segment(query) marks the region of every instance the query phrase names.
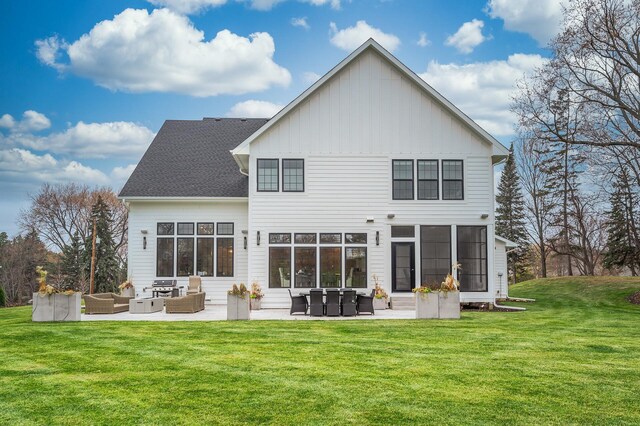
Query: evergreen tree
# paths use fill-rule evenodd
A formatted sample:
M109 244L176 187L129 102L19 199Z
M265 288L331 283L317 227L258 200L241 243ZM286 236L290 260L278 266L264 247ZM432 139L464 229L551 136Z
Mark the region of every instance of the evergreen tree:
M614 190L610 197L610 209L607 213L608 218L607 225L607 240L606 251L603 260L603 265L607 268L616 268L628 267L635 277L638 273L637 268L637 263L640 258L640 251L634 244L630 227L631 221L628 214L629 210L626 204L628 187L625 187L618 178L614 186Z
M78 233L76 232L71 239L70 243L64 249L62 253L62 259L60 269L62 277L62 281L64 289L69 289L78 290L82 287L81 284L84 275L83 254L83 248Z
M111 230L112 216L111 210L99 195L98 198L92 209L90 228L91 232L85 243L86 250L84 250L83 260L86 274L90 277L92 249L93 223L95 220L96 230L95 268L94 279L94 293L111 292L115 292L118 284L117 280L119 268L114 242Z
M518 244L518 248L508 254L508 258L512 271L513 281L517 283L517 276L524 274L524 259L525 255L527 238L525 220L525 207L520 185L520 180L516 166L513 143L510 148L510 154L506 162L498 187L498 193L496 197L496 234Z

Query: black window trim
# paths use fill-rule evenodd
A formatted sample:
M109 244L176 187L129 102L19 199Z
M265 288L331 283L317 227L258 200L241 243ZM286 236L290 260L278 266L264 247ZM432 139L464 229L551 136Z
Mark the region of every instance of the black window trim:
M392 200L406 201L415 200L415 189L416 191L415 184L415 163L414 159L392 159ZM411 198L395 198L395 192L393 186L396 180L399 181L411 181L412 185L412 193ZM411 179L395 179L395 170L394 163L397 161L411 161L411 173L412 171Z
M175 242L175 277L187 277L195 274L196 265L197 257L196 250L196 242L194 236L180 236L176 237ZM186 275L180 275L178 266L179 258L178 253L179 245L179 240L190 240L191 242L192 256L191 261L192 259L192 267L190 273Z
M160 237L157 237L156 242L156 269L155 274L156 272L156 277L162 278L175 277L176 271L175 265L176 263L176 250L177 250L175 238L174 236L164 236ZM164 239L172 241L172 247L171 270L171 275L159 275L159 248L160 246L159 241Z
M281 179L282 181L282 192L291 192L296 193L305 192L305 162L303 158L283 158L282 161L281 173L282 173ZM285 166L284 168L285 161L290 161L288 160L297 161L302 161L302 190L285 190L285 181L284 176Z
M236 222L217 222L215 226L215 234L218 236L224 236L231 237L235 235L235 227L234 223ZM232 234L220 234L218 228L219 225L231 225L232 232L230 233Z
M175 236L177 231L176 227L175 222L157 222L156 233L156 235L169 236ZM167 224L171 224L172 226L172 233L170 234L160 234L159 229L161 225L165 225Z
M212 237L215 235L216 231L216 223L214 222L196 222L196 227L195 231L198 236ZM213 225L213 233L211 234L200 234L199 229L200 225Z
M291 258L294 252L292 245L280 245L276 244L276 245L268 247L268 272L269 288L279 289L283 289L287 288L289 289L294 288L292 283L291 276L293 272L294 265L291 264L292 261ZM271 276L272 258L271 251L274 249L289 249L289 287L277 286L272 286L271 280Z
M278 182L277 188L274 190L264 190L259 189L259 170L260 166L259 165L260 161L276 161L277 165L277 169L276 176L279 180L280 166L280 162L279 158L260 158L256 159L256 191L259 192L279 192L280 190L280 183Z
M214 258L215 277L224 278L231 278L235 277L235 238L232 236L224 236L222 237L217 237L215 243L215 260ZM232 255L231 256L231 275L219 275L220 267L220 263L218 258L219 254L218 250L219 246L221 240L230 240L231 242Z
M443 188L442 193L442 199L449 201L465 201L465 194L464 175L465 177L464 168L464 160L460 159L441 159L442 167L442 184ZM461 163L461 172L462 174L461 179L444 179L444 161L457 161ZM460 181L461 183L462 197L458 199L459 198L445 198L444 183L445 181L454 182Z
M368 246L360 245L354 245L350 244L345 246L343 252L344 261L343 259L344 270L342 288L355 289L367 289L369 284L367 276L369 267L368 260L369 262L368 253ZM365 256L365 287L354 287L352 283L352 287L346 287L346 281L348 277L347 264L347 251L350 249L355 249L364 250Z
M192 235L190 236L195 235L196 230L194 222L177 222L176 227L176 235L180 236L183 235L188 235L186 236ZM190 233L180 233L179 230L180 225L192 225L193 227L193 231Z
M318 238L318 244L321 245L343 245L343 241L344 241L342 233L336 232L320 232ZM339 235L340 237L340 241L336 242L335 241L327 242L323 242L322 239L322 235Z
M422 249L423 247L423 235L422 231L423 227L435 227L448 228L449 234L448 232L449 238L449 265L452 265L453 260L452 258L453 254L452 245L453 247L452 232L452 225L420 225L419 229L420 233L420 283L425 283L422 263L424 258ZM457 227L456 229L456 252L457 250Z
M318 234L317 232L295 232L293 238L293 243L297 245L312 245L317 246L319 241ZM296 239L298 235L314 235L315 237L315 242L311 243L303 242L305 243L297 243Z
M486 237L485 248L485 267L486 275L485 273L486 281L486 290L481 291L477 291L465 292L466 293L489 293L489 272L488 265L489 243L489 238L488 227L485 225L456 225L456 263L460 258L459 251L460 245L458 241L458 236L459 228L463 227L475 227L484 228ZM461 277L457 276L455 278L459 281ZM464 275L464 270L461 274ZM460 290L461 294L464 291Z
M418 159L416 162L416 199L419 200L431 201L435 201L440 199L440 161L436 159ZM419 168L419 162L436 162L436 198L420 198L419 186L419 182L422 181L427 182L434 181L434 179L420 179Z

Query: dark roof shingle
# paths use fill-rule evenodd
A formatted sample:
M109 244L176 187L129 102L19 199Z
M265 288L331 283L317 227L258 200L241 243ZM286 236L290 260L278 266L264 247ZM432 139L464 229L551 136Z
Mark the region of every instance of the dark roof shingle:
M238 119L232 118L212 119L207 118L198 121L190 120L167 120L158 133L124 186L119 195L124 198L129 197L248 197L248 178L240 173L237 165L229 151L238 145L268 121L268 119Z

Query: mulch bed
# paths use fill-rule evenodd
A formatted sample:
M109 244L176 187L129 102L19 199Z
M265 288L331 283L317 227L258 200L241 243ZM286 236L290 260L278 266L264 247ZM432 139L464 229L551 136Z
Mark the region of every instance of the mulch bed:
M640 305L640 291L633 294L628 297L629 302L633 304Z

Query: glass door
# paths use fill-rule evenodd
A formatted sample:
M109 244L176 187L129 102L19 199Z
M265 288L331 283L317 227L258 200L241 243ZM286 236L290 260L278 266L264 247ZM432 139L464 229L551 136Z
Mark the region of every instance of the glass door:
M415 242L392 242L392 292L411 292L414 286L415 280Z

